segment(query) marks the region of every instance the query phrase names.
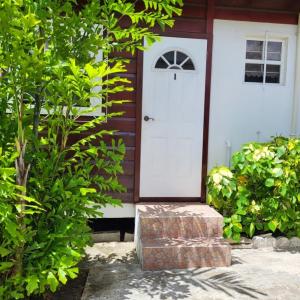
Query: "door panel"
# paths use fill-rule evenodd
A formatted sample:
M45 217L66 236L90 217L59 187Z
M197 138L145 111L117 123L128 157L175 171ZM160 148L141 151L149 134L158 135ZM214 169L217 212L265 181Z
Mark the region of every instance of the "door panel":
M141 172L140 197L200 197L201 191L201 175L203 130L204 98L207 40L162 37L161 41L153 45L149 50L144 53L143 80L142 130L141 153ZM160 59L166 61L156 65L166 68L155 68L156 62ZM145 115L154 119L144 120ZM182 65L176 65L176 60ZM168 55L163 56L164 52Z

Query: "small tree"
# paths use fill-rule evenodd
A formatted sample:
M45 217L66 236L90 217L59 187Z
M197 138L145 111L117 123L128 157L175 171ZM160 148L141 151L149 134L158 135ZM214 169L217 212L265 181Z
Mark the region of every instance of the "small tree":
M82 118L85 114L123 103L123 100L112 100L116 92L131 90L130 82L119 74L126 72L126 61L113 55L116 51L128 51L133 53L138 49L144 50L143 38L151 44L159 38L150 30L158 24L161 28L174 25L173 14L180 14L181 0L145 0L136 2L123 0L87 1L79 5L73 0L3 0L0 4L0 195L0 299L18 299L35 294L43 294L48 290L55 291L60 283L65 284L68 278L75 278L78 271L77 265L84 254L84 249L90 239L87 217L99 217L104 204L120 205L120 201L109 196L110 191L123 192L124 188L118 181L117 175L122 172L121 164L126 148L121 140L106 144L103 138L115 132L101 129L100 124L121 113L101 114L92 118ZM98 104L91 106L91 99L101 99ZM100 52L102 59L96 60Z

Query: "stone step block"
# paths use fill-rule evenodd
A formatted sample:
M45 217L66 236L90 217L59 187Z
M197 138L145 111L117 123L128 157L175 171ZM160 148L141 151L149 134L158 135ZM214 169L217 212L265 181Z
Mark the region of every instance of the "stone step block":
M198 203L152 203L148 204L141 204L137 205L137 226L136 230L138 239L149 240L161 238L189 238L212 237L222 237L223 233L223 217L211 207Z
M166 238L162 239L148 240L144 241L140 240L137 249L138 254L143 270L160 270L181 269L207 267L223 267L230 266L231 262L231 246L221 238L202 238L190 239L176 238L178 239L170 238Z

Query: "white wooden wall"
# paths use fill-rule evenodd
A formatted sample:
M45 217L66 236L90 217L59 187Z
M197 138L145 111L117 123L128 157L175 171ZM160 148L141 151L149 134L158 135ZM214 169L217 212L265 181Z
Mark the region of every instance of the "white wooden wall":
M214 20L214 38L211 95L210 126L209 153L208 167L210 169L216 165L228 165L230 152L238 151L242 144L253 141L268 141L271 136L280 135L290 136L293 97L295 70L296 44L296 36L297 26L265 23ZM266 33L287 40L285 79L284 84L245 83L244 79L246 44L247 37L264 37Z

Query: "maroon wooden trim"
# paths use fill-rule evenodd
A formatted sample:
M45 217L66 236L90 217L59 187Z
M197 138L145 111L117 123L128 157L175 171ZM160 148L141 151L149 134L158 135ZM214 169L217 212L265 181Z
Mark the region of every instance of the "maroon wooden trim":
M133 197L134 203L139 202L140 188L140 171L141 149L141 133L142 111L142 100L143 78L143 53L140 51L138 51L137 56L136 72L137 76L136 83L136 120L135 143L135 156L134 179L134 186Z
M215 8L215 14L214 19L234 20L239 21L262 22L282 24L287 24L298 25L298 14L289 13L273 12L269 12L256 10L244 9L239 9L219 8Z
M141 197L140 200L140 202L202 202L200 197Z
M207 11L207 33L209 37L207 40L207 53L206 70L205 89L204 112L203 138L202 163L202 167L201 190L201 198L202 202L206 202L206 181L208 165L208 154L209 132L209 128L210 106L211 84L212 62L213 35L214 8L214 0L208 0Z
M210 36L206 33L201 33L183 32L174 31L166 32L161 32L157 31L156 33L158 33L162 35L160 36L169 37L186 38L204 39L208 39L209 37Z

